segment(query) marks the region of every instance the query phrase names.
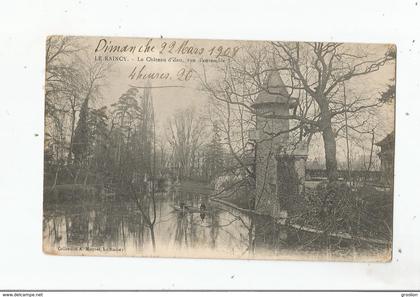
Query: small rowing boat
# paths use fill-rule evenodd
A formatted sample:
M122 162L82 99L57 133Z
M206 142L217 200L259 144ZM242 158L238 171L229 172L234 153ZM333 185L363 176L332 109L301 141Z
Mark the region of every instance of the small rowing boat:
M192 206L188 206L186 205L182 207L177 205L172 205L171 207L176 211L182 212L195 213L206 213L210 212L208 210L204 210L197 207Z

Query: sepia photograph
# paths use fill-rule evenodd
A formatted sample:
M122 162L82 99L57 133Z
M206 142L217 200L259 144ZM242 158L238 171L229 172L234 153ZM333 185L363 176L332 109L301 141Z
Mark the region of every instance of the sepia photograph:
M420 27L415 25L420 17L420 1L377 0L365 1L304 0L294 1L159 0L155 1L14 0L5 2L0 11L0 69L2 85L0 112L0 243L0 297L160 295L310 296L382 296L415 297L420 294L420 189L419 185L420 141L417 130L420 125Z
M392 260L393 224L396 63L396 46L391 44L218 40L149 38L50 36L46 39L45 74L45 115L43 197L43 252L52 255L124 256L235 259L258 259L367 262L387 262Z

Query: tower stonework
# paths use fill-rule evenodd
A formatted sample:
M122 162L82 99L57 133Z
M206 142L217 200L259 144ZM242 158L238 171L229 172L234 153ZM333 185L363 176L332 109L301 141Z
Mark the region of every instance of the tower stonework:
M276 218L281 217L285 209L279 196L281 190L278 183L279 177L283 178L279 172L277 156L281 155L287 148L289 140L289 119L285 118L289 115L289 109L295 107L297 102L290 99L289 95L278 71L271 71L265 79L262 92L258 96L252 106L255 110L256 114L257 137L256 144L256 207L258 211Z

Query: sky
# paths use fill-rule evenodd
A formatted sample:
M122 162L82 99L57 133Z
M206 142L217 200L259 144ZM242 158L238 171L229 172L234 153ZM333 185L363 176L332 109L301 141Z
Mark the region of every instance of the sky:
M217 54L222 53L232 54L238 46L245 44L257 44L256 42L199 40L155 39L123 38L89 37L90 38L82 38L81 43L86 45L86 59L92 62L100 58L113 60L104 62L112 64L111 70L108 74L102 89L103 100L95 104L102 106L114 103L131 86L143 87L149 82L154 88L152 93L158 130L162 131L169 118L177 111L195 106L195 110L205 112L209 101L208 95L200 90L200 84L194 76L186 82L184 75L179 76L183 68L188 69L188 64L197 67L201 67L200 58L217 60ZM375 98L379 97L379 90L384 89L394 76L394 65L386 65L377 72L355 79L349 84L349 88L354 89L356 93L360 91ZM377 115L380 125L377 137L381 138L393 130L394 122L394 104L388 104L379 109ZM319 137L315 137L310 150L310 159L323 159L322 143ZM363 47L369 51L383 53L385 45L367 45L358 44L349 46L353 48ZM130 79L130 74L136 77L140 74L154 73L160 77L156 79ZM338 159L345 159L345 152L342 141L338 141ZM218 63L206 63L209 67ZM190 61L195 58L195 62Z

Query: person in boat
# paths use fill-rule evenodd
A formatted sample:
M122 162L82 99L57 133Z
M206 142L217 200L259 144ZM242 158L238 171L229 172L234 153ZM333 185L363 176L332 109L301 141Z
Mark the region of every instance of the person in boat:
M206 206L204 202L202 201L201 201L199 209L200 211L200 217L203 222L206 215Z
M202 203L201 201L200 208L200 212L205 212L206 210L206 206L203 201Z
M179 204L181 210L183 211L188 210L188 206L183 202L180 202L180 206Z

